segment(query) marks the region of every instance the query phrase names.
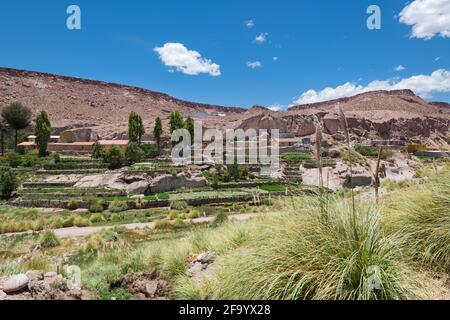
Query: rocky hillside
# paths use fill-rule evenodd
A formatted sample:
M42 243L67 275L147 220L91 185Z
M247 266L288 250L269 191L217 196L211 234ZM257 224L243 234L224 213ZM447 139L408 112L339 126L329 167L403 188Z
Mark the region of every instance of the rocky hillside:
M437 134L444 137L448 134L450 118L450 108L448 103L428 102L417 96L411 90L384 91L370 92L347 98L306 105L294 106L286 112L274 112L261 106L256 106L248 110L237 107L225 107L184 101L164 94L136 87L28 71L0 68L0 108L13 102L18 101L32 108L34 113L47 109L57 133L68 130L80 132L83 137L126 138L128 113L135 111L142 115L148 132L152 132L154 119L158 116L162 118L166 129L170 110L178 109L185 116L190 115L204 122L205 127L218 128L247 128L252 125L269 127L285 129L299 136L306 136L315 133L312 118L314 114L324 119L326 133L332 135L337 133L339 126L336 114L336 106L340 103L349 118L349 123L356 134L365 137L399 138L428 137Z

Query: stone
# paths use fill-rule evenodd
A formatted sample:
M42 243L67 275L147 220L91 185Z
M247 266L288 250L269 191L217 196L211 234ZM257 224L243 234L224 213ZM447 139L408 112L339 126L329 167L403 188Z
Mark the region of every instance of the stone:
M348 188L365 187L373 185L372 184L372 180L373 180L371 175L367 173L368 174L354 174L351 180L349 175L348 175L343 185L343 187Z
M191 264L187 272L187 275L190 277L195 277L199 274L204 270L203 264L199 262L194 262L196 263Z
M27 272L26 271L26 275L30 282L31 281L36 281L43 280L44 278L44 272L42 271L36 271L32 270Z
M44 274L44 278L54 278L58 276L59 275L55 272L48 272Z
M334 159L340 158L341 154L341 152L340 151L335 149L330 149L328 153L329 157L333 158Z
M164 175L154 178L150 183L148 191L150 193L160 193L178 190L183 188L190 189L206 187L207 183L206 179L202 176L201 172L192 173L188 172L184 172L176 175Z
M20 275L13 276L6 279L2 285L2 291L8 294L19 292L27 288L29 281L28 277L24 274L18 274Z
M146 194L149 187L149 183L145 181L138 181L128 185L126 188L126 190L129 194L133 194L138 195Z
M4 291L0 290L0 301L5 300L7 297L7 295Z
M217 256L216 253L212 252L205 252L207 253L203 253L197 256L197 261L203 264L210 264L214 262Z

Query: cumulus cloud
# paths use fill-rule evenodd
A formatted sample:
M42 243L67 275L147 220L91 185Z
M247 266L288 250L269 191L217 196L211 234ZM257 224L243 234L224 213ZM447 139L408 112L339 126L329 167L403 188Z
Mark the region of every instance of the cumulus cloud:
M427 98L432 92L450 92L450 71L443 69L435 70L431 75L418 75L407 78L401 79L377 80L373 81L366 86L356 84L348 82L335 88L328 87L320 91L316 91L312 89L301 94L294 102L294 104L306 104L326 101L341 98L348 97L371 91L384 90L391 90L410 89L423 98Z
M396 67L393 69L397 72L400 72L405 70L406 68L402 65L400 65Z
M266 42L268 34L269 33L262 33L258 35L257 35L255 39L255 42L259 43L263 43Z
M269 110L279 112L284 110L287 108L283 105L279 104L275 104L273 105L268 108Z
M254 20L247 20L246 23L247 28L252 28L256 25L255 24Z
M450 0L415 0L406 6L399 15L399 22L412 26L411 37L428 40L433 38L436 34L442 37L450 37Z
M278 61L279 59L279 57L278 56L274 56L273 59L273 61Z
M180 43L167 43L162 47L156 47L154 50L159 56L164 65L169 67L174 68L178 71L188 75L196 75L204 73L213 76L221 76L220 66L208 59L202 57L200 53L196 51L190 50Z
M262 63L259 61L256 61L252 62L247 62L247 66L252 69L254 69L262 67Z

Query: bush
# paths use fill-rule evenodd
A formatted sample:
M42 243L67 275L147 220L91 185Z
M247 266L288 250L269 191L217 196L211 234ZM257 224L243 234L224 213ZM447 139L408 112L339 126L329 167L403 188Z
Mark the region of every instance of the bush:
M174 228L174 227L170 221L166 220L159 220L155 222L155 230L173 230Z
M103 204L101 202L97 201L89 205L89 212L94 213L102 213L104 210Z
M13 152L6 154L6 160L8 163L10 167L15 168L19 167L22 163L22 157L18 154L14 152Z
M83 218L79 217L74 220L74 225L81 228L82 227L87 227L91 225L92 223L87 218Z
M184 201L175 201L170 204L170 209L173 210L182 211L187 209L188 208L188 204Z
M92 157L95 159L100 159L104 157L104 151L99 143L98 142L94 144L92 152Z
M98 213L91 215L89 219L90 222L93 223L98 223L105 222L106 220L104 216L101 214Z
M104 161L109 164L109 169L113 170L121 168L123 166L124 158L123 152L118 147L114 145L104 152Z
M392 203L387 204L387 211L384 222L393 234L400 232L404 238L404 249L408 252L415 262L418 262L433 269L445 272L450 272L450 190L450 170L448 169L431 178L427 183L413 187L409 190L402 191L401 196L397 194L391 198Z
M54 163L57 164L61 162L61 158L59 154L57 153L53 153L52 156Z
M228 222L229 219L227 214L223 212L222 212L220 213L219 213L215 216L213 221L211 225L213 228L217 228L221 226L225 223Z
M117 200L113 200L109 205L108 211L116 213L126 211L129 209L128 205L126 201Z
M160 153L159 152L157 145L142 145L141 148L143 151L146 159L152 159L158 157Z
M29 152L24 156L22 165L27 168L30 168L35 166L38 161L39 157L37 153L35 152Z
M57 247L60 245L60 241L59 239L53 231L47 231L41 235L39 242L42 247L45 248L52 248Z
M131 142L127 147L125 153L125 158L130 165L136 163L140 162L144 159L145 155L144 152L137 143Z
M122 220L122 216L116 213L115 213L111 215L110 220L114 222L118 222Z
M200 213L198 211L194 210L190 212L188 216L189 218L190 219L196 219L200 217Z
M416 298L415 289L415 282L408 268L401 260L401 253L398 249L401 242L397 236L384 236L380 226L380 214L372 208L367 208L367 202L353 213L351 203L330 200L329 210L325 219L321 207L320 200L311 198L298 201L289 212L280 217L274 217L261 221L257 235L246 250L246 255L238 254L228 256L224 264L220 277L220 299L301 300L305 299L322 300L361 300L376 299L399 300Z
M14 191L18 188L20 183L16 175L17 174L12 171L8 170L1 173L0 178L0 187L1 195L3 199L10 199Z
M72 211L76 210L78 209L78 205L77 201L73 200L71 200L68 205L67 208Z
M74 219L75 221L74 217L69 217L63 221L63 228L69 228L74 226Z

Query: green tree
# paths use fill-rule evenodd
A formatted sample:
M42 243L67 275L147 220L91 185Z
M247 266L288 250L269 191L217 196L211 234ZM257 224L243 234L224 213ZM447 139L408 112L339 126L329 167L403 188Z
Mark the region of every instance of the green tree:
M145 155L144 152L137 143L133 142L130 142L126 149L125 154L125 158L129 164L132 164L140 162L143 160Z
M160 148L162 132L163 133L162 125L162 121L160 117L157 117L155 121L154 134L155 139L158 147L159 150Z
M5 155L4 154L5 148L5 134L8 133L9 129L9 127L5 120L1 118L0 123L0 136L1 152L1 156Z
M35 129L36 143L38 147L40 157L45 157L47 154L47 150L48 144L50 140L51 134L51 124L46 111L42 111L38 113L36 121Z
M111 147L105 151L104 156L104 161L109 164L109 169L113 169L112 170L121 168L123 164L124 160L124 155L122 151L117 146L113 146Z
M13 193L19 186L19 181L16 175L13 171L9 170L7 171L3 171L0 176L0 189L1 195L3 199L10 199Z
M92 153L92 157L95 159L99 159L103 158L104 154L104 151L101 145L97 142L93 145Z
M228 166L228 171L230 175L236 182L239 181L240 177L240 168L237 159L237 157L235 157L234 162L233 164Z
M184 123L184 128L189 131L189 132L191 136L191 145L194 141L194 120L190 117L188 117Z
M145 133L145 128L142 119L139 114L135 112L131 112L129 116L128 128L129 130L129 138L131 142L134 142L139 144L140 146L142 139L142 137Z
M15 130L15 137L14 150L17 151L18 131L24 129L29 126L32 114L31 110L27 107L17 102L5 107L2 111L2 116L11 128Z
M170 123L169 121L170 127L170 132L172 133L176 130L184 128L184 123L183 118L179 111L177 110L175 110L170 113Z

